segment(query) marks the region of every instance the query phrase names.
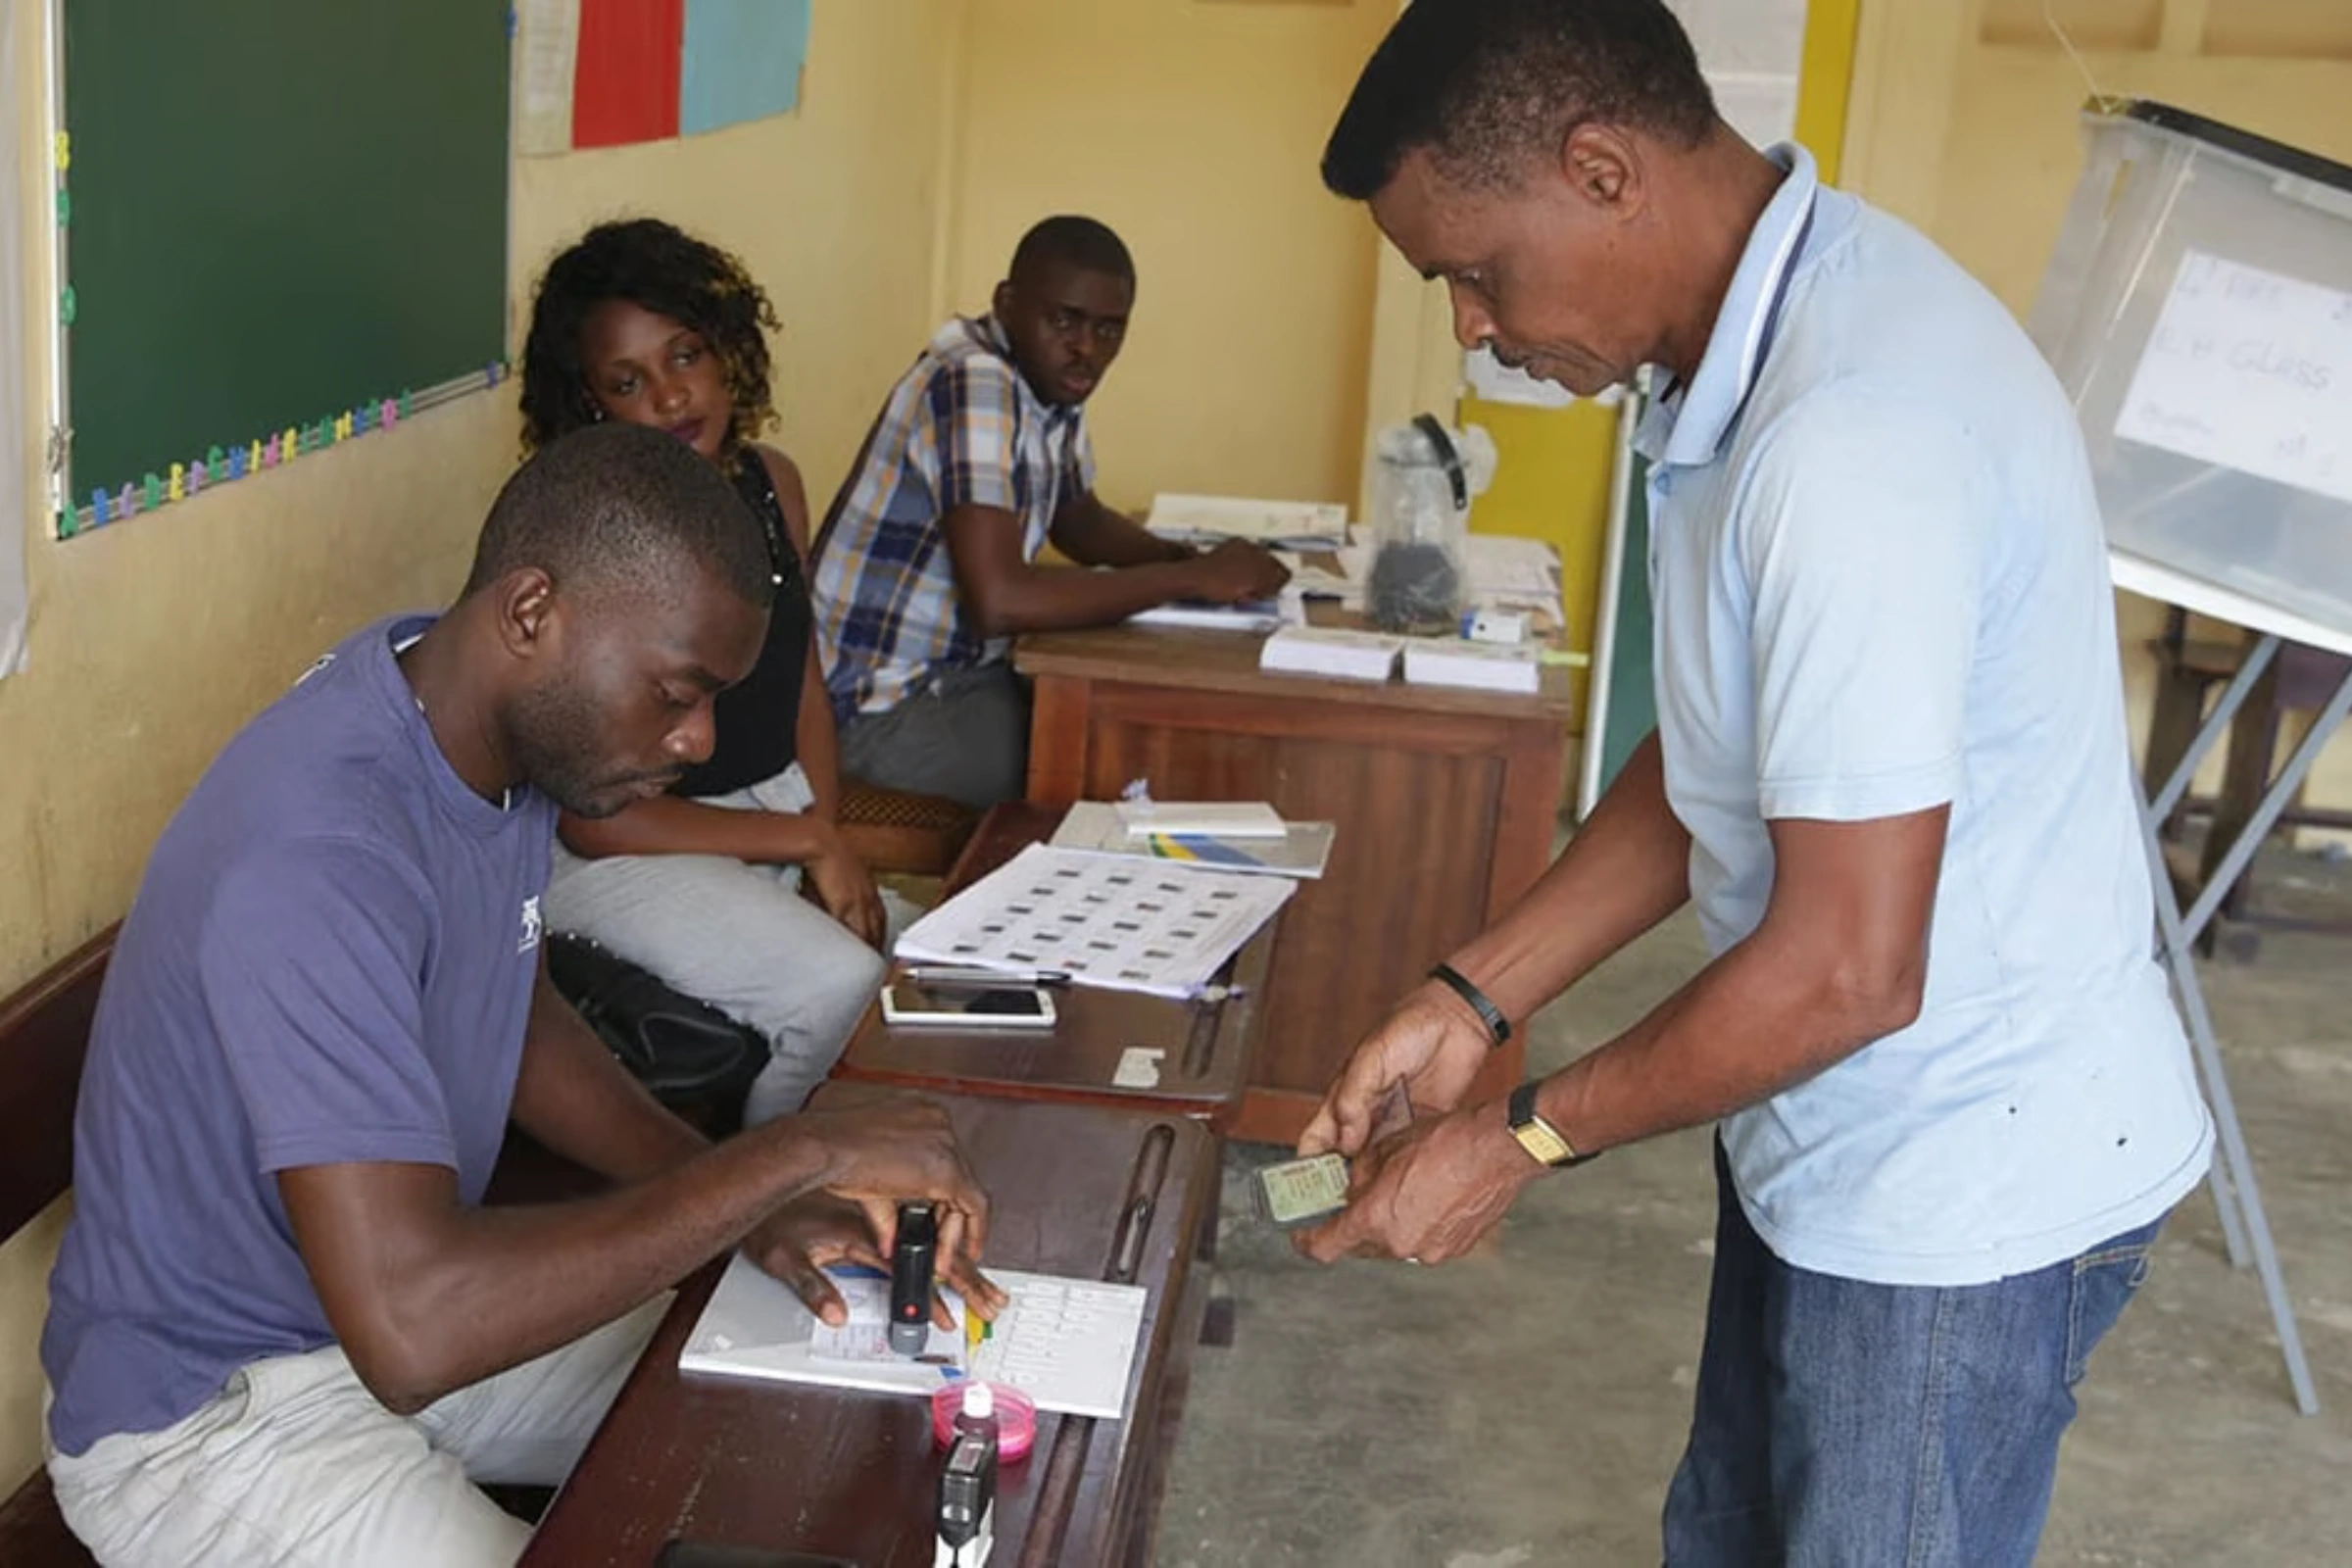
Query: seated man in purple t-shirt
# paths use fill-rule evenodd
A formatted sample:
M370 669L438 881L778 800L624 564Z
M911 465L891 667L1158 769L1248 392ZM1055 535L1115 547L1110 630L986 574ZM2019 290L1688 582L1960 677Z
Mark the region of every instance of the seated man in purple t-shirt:
M993 1306L995 1291L973 1273L987 1209L938 1107L913 1102L786 1118L713 1148L642 1092L549 986L539 909L557 808L598 817L659 792L712 748L712 695L750 670L764 635L770 570L759 528L727 481L681 443L651 429L607 424L554 442L513 477L492 508L464 597L447 613L379 623L341 645L227 746L164 833L117 946L98 1011L75 1121L75 1209L56 1271L41 1353L52 1389L50 1468L66 1519L106 1565L482 1565L513 1562L528 1537L474 1482L557 1482L573 1461L654 1327L668 1284L738 1243L833 1316L810 1262L870 1250L901 1199L943 1202L959 1245L956 1277ZM509 1118L544 1144L612 1179L617 1190L568 1204L480 1207Z

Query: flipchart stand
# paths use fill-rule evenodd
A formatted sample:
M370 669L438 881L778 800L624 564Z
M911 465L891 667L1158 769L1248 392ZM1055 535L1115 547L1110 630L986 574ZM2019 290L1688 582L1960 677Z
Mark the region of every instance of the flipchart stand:
M2256 638L2185 753L2152 800L2136 781L2154 892L2160 955L2170 973L2217 1128L2218 1146L2211 1178L2230 1260L2236 1267L2254 1266L2268 1300L2296 1402L2304 1415L2318 1414L2319 1401L2195 966L2194 945L2330 739L2352 710L2352 674L2339 683L2185 911L2180 906L2163 852L2159 828L2186 791L2202 760L2224 735L2283 640L2352 656L2352 630L2328 625L2137 556L2110 548L2111 578L2118 589L2239 625Z

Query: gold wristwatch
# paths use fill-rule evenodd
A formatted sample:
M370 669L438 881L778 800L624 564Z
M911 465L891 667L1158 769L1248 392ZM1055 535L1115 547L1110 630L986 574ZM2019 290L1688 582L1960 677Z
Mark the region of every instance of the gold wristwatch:
M1561 1168L1581 1163L1590 1156L1580 1154L1566 1138L1536 1110L1537 1082L1531 1081L1518 1086L1508 1099L1507 1125L1512 1135L1534 1159L1547 1166Z

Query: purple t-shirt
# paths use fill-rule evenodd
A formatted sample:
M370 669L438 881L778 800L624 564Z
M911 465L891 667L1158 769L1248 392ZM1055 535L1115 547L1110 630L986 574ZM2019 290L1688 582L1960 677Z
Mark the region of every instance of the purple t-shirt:
M527 789L500 807L469 790L438 749L393 654L431 622L411 617L377 624L341 645L228 745L165 830L116 946L99 1005L75 1118L74 1211L54 1275L40 1356L54 1392L49 1430L58 1448L77 1455L107 1434L161 1430L196 1410L247 1362L319 1348L334 1338L295 1244L274 1174L290 1167L360 1161L432 1162L456 1170L465 1202L478 1202L503 1142L535 977L555 809Z

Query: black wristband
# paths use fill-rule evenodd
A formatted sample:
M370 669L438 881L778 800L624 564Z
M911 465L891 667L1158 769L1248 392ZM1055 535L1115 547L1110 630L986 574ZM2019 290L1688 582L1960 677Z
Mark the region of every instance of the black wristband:
M1437 980L1454 992L1480 1018L1491 1034L1493 1047L1498 1048L1508 1042L1512 1031L1508 1020L1499 1008L1475 985L1448 964L1441 962L1430 971L1430 978Z

